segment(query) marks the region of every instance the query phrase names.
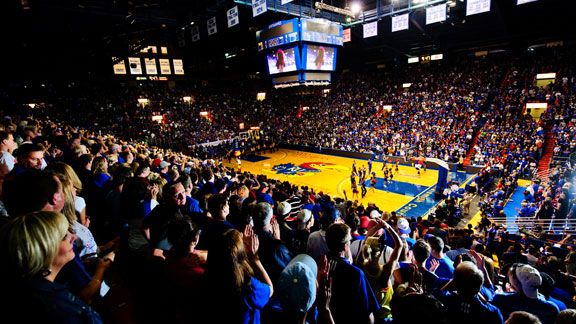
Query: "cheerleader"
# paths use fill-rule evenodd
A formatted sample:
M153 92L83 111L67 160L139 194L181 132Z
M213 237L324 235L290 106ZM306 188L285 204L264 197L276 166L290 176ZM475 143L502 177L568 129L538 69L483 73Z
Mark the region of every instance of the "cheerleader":
M371 173L370 184L370 190L373 192L375 192L375 188L377 181L375 172L373 172Z
M366 185L366 174L367 176L366 166L364 166L360 169L360 173L359 182L361 190L362 198L364 198L367 192Z
M240 156L237 156L236 159L238 171L240 173L242 172L242 168L241 164L242 164Z
M359 171L359 177L360 183L365 182L367 173L366 168L366 166L362 166Z
M356 181L356 177L354 173L352 173L350 177L351 184L351 188L352 194L353 199L358 199L358 192L359 194L358 187Z
M368 160L367 165L368 163L368 173L372 173L372 166L373 162L372 157Z
M417 175L420 175L421 174L420 171L422 167L422 161L419 159L418 159L414 162L414 166L417 172Z
M388 169L384 169L383 176L385 186L386 185L388 184L389 172L389 170Z
M383 158L383 162L382 171L386 170L387 169L387 165L388 159L384 157Z

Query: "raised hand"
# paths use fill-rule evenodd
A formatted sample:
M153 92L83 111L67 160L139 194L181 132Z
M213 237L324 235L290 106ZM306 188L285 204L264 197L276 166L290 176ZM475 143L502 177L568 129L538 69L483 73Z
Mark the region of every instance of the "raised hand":
M318 282L319 284L317 292L317 307L321 310L329 311L329 306L331 297L332 279L330 276L331 271L335 266L335 260L328 261L328 258L326 256L322 256L320 262L318 272Z
M473 256L476 262L478 268L482 270L485 266L485 262L484 258L475 251L474 250L470 250L469 253L470 254Z
M430 264L429 271L434 273L436 271L440 264L439 261L434 258L432 258Z
M280 240L281 235L280 234L280 227L278 222L276 218L274 217L272 217L271 221L272 233L273 237L278 240Z
M416 265L411 264L410 266L412 269L412 277L409 283L408 288L411 292L419 293L419 294L423 293L423 276L422 274Z
M259 246L259 242L258 237L254 232L252 226L253 225L247 225L244 231L243 239L245 248L248 255L253 256L257 254Z

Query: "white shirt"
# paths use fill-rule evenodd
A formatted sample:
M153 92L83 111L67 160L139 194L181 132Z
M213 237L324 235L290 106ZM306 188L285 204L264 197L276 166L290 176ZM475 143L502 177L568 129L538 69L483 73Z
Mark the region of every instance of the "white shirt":
M307 253L311 256L318 262L322 256L328 254L329 250L327 245L325 237L326 233L323 229L310 234L307 243Z
M76 195L75 202L75 210L79 213L81 213L86 207L86 203L84 198L77 196Z
M0 155L0 195L2 191L2 185L5 177L14 167L16 160L14 156L13 155L6 151L2 151Z
M79 254L81 257L88 254L97 253L98 251L98 246L90 230L85 226L78 222L73 223L73 228L76 233L78 246L80 251Z
M0 157L0 176L4 176L10 172L14 167L16 160L14 156L8 152L6 151L2 151Z

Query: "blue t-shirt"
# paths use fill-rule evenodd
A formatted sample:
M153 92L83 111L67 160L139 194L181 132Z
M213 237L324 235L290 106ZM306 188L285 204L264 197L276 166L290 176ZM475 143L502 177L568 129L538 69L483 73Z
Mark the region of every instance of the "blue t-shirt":
M188 213L191 213L202 214L203 212L199 205L199 201L191 197L187 196L186 199L186 205Z
M22 284L13 282L8 285L3 285L3 294L10 293L10 298L3 299L2 310L2 315L4 319L9 318L18 318L18 322L25 323L82 323L101 324L103 321L99 314L90 306L74 295L66 286L55 282L51 282L43 278L36 278ZM9 287L13 284L19 287Z
M380 306L376 297L362 270L350 264L342 258L338 258L336 265L332 272L332 295L330 303L330 308L334 319L336 323L354 323L363 322L367 320L370 314L379 310Z
M75 253L74 259L70 262L66 263L56 278L56 282L67 285L69 289L73 292L77 292L81 290L92 280L92 276L88 272L78 252L79 247L78 247L76 242L74 242L73 246Z
M208 194L214 194L218 193L218 191L214 183L212 182L207 182L205 183L200 185L200 189L198 193L198 197L202 197L201 198Z
M260 312L264 307L267 303L270 297L270 286L260 281L253 276L251 279L251 286L246 294L243 299L243 312L242 316L243 320L242 323L247 324L260 324Z
M111 179L111 176L107 174L103 173L99 173L94 176L94 183L98 188L102 189L107 182Z
M274 205L274 202L270 194L269 193L259 192L256 194L257 198L257 202L266 202L272 205Z
M407 244L408 244L409 249L411 250L416 242L416 240L410 237L406 237L405 239Z
M440 259L435 258L431 255L426 261L425 265L427 269L429 269L431 264L431 259L435 259L439 262L439 266L438 267L434 273L439 277L444 278L452 278L453 276L454 270L453 261L451 260L446 256Z
M567 307L565 303L559 300L549 296L548 301L553 303L558 307L559 311L562 311L567 309Z
M515 311L526 311L538 317L543 324L552 324L554 323L559 312L558 307L553 303L545 300L543 296L539 295L537 299L533 299L517 293L506 293L495 295L492 303L501 310L502 314L505 318L508 318L510 314Z
M493 300L495 293L494 289L493 288L489 288L483 285L482 286L480 290L480 294L484 296L486 300L490 302Z
M465 300L457 294L449 291L438 291L437 296L444 304L447 310L447 314L453 323L477 323L481 322L486 323L503 323L504 321L503 317L499 309L492 304L483 302L477 295L470 300Z
M201 229L202 229L197 247L197 249L202 250L209 250L214 241L222 238L224 233L225 232L230 229L234 229L234 225L226 221L222 221L210 219L206 223Z

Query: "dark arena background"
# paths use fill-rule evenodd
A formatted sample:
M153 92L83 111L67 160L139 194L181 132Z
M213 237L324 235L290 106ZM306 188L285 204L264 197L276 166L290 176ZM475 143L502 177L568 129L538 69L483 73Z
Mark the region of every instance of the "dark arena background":
M5 0L0 5L2 68L0 75L0 197L1 313L20 322L79 323L530 323L576 323L576 169L576 1L562 0L115 0Z

